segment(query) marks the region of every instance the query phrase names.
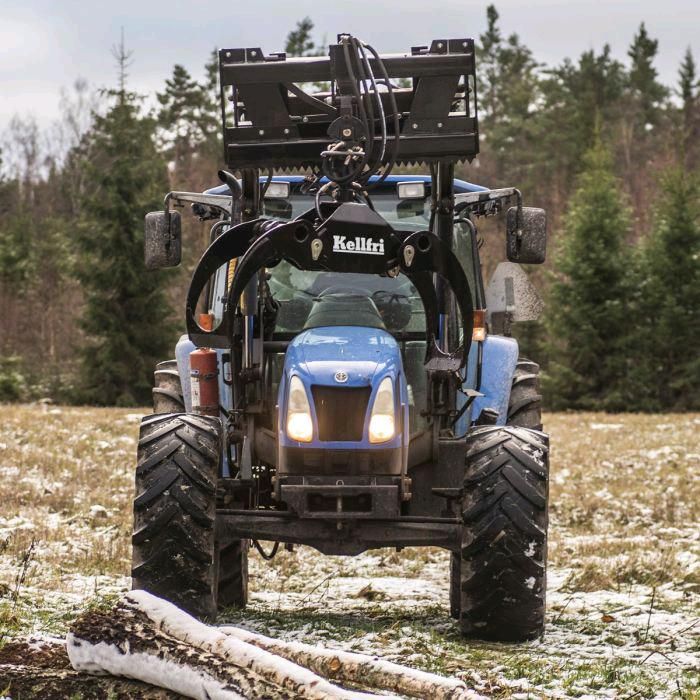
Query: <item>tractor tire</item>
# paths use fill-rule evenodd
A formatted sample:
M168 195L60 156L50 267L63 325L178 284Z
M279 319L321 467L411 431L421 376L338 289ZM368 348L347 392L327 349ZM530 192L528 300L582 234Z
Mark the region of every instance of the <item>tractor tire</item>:
M248 593L248 561L249 539L235 540L223 546L217 546L217 606L221 610L233 607L238 608L243 608L247 605Z
M177 361L174 359L161 362L157 364L154 373L154 388L152 389L153 405L153 413L182 413L186 411L184 400L181 381L177 366Z
M213 618L216 614L216 576L215 543L216 490L222 439L222 427L219 419L188 414L160 414L144 418L141 424L136 475L136 496L134 502L134 519L132 567L132 588L146 590L171 602L195 616Z
M508 408L507 425L541 431L543 427L541 413L542 396L540 392L540 368L538 364L522 357L518 360L513 378Z
M450 616L454 619L460 620L461 610L461 554L453 552L451 552L450 557Z
M543 634L545 615L548 511L548 436L541 432L513 427L488 426L474 429L468 440L462 507L461 613L460 620L461 631L466 636L495 641L519 642L536 638Z

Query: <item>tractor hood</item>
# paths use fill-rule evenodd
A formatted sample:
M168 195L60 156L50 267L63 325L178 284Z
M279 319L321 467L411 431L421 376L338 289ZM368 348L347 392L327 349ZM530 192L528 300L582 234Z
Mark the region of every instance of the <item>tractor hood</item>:
M389 333L381 329L352 326L334 326L309 329L298 335L290 344L287 350L285 362L286 372L299 374L305 384L354 387L371 386L379 379L387 375L397 377L401 368L400 350L396 341Z
M289 345L286 352L284 370L278 393L279 421L278 437L280 472L318 473L315 469L328 469L330 474L337 468L347 475L364 469L366 473L399 474L405 465L409 435L401 427L408 424L408 399L400 349L395 339L383 329L360 326L321 326L303 331ZM298 442L287 435L287 417L288 387L295 376L300 380L306 392L313 426L313 438L307 442ZM391 379L395 394L396 433L385 442L370 443L369 432L371 414L380 386L387 378ZM319 450L327 456L319 456Z

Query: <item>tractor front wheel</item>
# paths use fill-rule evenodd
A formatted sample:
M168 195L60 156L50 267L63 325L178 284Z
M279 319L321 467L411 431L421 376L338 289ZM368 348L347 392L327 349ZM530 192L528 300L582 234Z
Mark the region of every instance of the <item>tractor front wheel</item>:
M214 617L216 613L216 579L215 540L216 488L222 441L222 429L220 419L188 414L158 414L143 419L141 424L136 475L136 496L134 502L134 518L132 572L132 588L146 590L170 601L190 613L200 617Z
M490 640L519 642L539 637L544 631L545 609L548 513L548 437L542 432L522 428L489 426L474 429L468 438L462 507L463 526L460 574L461 583L460 624L463 635Z

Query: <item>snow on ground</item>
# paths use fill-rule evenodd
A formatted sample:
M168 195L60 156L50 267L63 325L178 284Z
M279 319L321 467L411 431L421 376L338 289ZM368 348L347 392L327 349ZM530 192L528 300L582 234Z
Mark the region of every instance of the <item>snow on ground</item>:
M290 577L284 562L272 568L255 558L252 569L250 610L229 615L228 619L249 629L288 640L302 641L382 656L390 660L433 671L457 675L482 692L500 697L559 697L625 697L634 691L639 697L670 698L680 686L685 692L698 685L700 662L700 621L697 594L686 594L669 583L656 589L651 604L651 589L634 585L620 591L574 592L565 586L572 572L565 569L551 569L549 575L547 634L543 640L515 646L461 641L448 614L448 555L438 550L406 550L400 554L383 550L348 559L321 556L304 547L294 553L293 573ZM413 557L406 562L399 562L405 553Z
M251 604L245 612L231 611L222 619L273 636L377 655L424 670L457 675L488 696L499 698L699 698L700 690L700 415L655 416L588 414L555 414L544 417L552 436L550 558L547 632L543 640L521 645L502 645L463 641L448 613L448 554L436 549L378 550L352 558L326 557L308 548L280 552L270 565L251 552ZM46 414L38 406L0 407L0 609L0 643L23 635L64 635L71 619L87 606L107 606L128 588L134 456L139 414L124 410L60 408Z

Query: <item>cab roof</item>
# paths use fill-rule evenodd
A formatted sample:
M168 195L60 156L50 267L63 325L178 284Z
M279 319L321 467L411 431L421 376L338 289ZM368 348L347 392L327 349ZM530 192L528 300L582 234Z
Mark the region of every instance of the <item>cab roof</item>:
M376 191L396 186L397 183L406 182L424 182L429 185L431 181L430 175L408 175L394 174L386 177L382 183L380 183ZM487 190L488 188L459 179L454 179L454 188L455 194L471 192L475 192ZM300 175L280 175L272 177L272 182L288 182L292 184L300 184L305 181L305 177ZM225 194L229 192L228 185L220 185L213 188L206 190L206 194ZM372 176L369 181L370 184L377 181L378 176ZM259 180L264 183L268 178L262 175ZM322 178L321 183L326 183L328 178Z

